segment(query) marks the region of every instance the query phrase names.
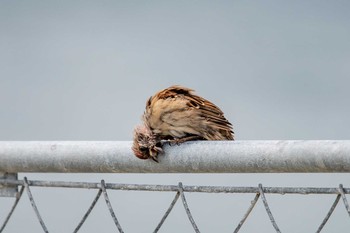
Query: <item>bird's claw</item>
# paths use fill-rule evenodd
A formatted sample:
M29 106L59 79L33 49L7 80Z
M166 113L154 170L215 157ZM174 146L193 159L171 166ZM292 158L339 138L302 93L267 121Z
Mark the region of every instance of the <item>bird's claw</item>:
M159 163L158 157L156 156L152 156L151 159L157 163Z
M182 142L182 140L180 139L173 139L168 141L170 146L175 146L175 145L179 146Z

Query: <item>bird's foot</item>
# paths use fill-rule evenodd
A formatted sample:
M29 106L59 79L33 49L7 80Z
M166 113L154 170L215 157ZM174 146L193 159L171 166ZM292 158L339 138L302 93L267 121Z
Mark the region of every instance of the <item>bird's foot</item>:
M151 156L151 158L154 162L159 163L158 156Z

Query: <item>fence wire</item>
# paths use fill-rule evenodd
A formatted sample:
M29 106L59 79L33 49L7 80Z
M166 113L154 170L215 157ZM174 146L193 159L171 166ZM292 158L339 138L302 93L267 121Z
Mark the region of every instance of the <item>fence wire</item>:
M180 197L187 216L193 228L196 233L200 231L191 212L184 193L192 192L213 193L254 193L256 194L250 205L239 223L234 229L234 233L239 232L260 198L262 199L265 210L269 217L271 223L276 232L281 232L275 220L271 211L265 194L335 194L336 198L320 225L317 229L317 233L321 232L341 199L350 217L350 208L345 194L350 194L350 188L344 188L341 183L338 188L321 188L287 187L263 187L261 183L256 187L243 187L221 186L184 186L181 182L177 185L153 185L106 183L102 179L100 183L84 182L41 181L33 180L28 180L26 177L22 180L0 179L0 185L5 186L21 186L20 190L17 194L13 205L3 222L0 229L0 233L3 232L7 224L16 208L18 203L23 195L25 189L32 207L44 232L49 232L40 214L31 192L30 187L52 187L71 188L94 189L98 190L96 196L83 216L81 220L73 231L74 233L78 232L94 208L102 193L108 209L117 229L120 233L124 232L122 226L118 220L114 210L109 199L107 189L137 191L176 192L175 196L170 205L153 232L158 232Z

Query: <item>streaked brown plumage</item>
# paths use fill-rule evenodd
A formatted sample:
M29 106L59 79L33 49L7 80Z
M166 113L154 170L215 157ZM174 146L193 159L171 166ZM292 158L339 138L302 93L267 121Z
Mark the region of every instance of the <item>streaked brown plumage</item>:
M146 109L143 116L144 125L140 126L135 129L133 149L136 156L142 159L151 158L157 162L157 156L161 151L161 140L169 140L178 144L191 140L234 140L231 123L225 118L223 112L215 105L209 101L193 93L193 90L185 87L177 86L172 86L161 91L157 92L154 96L150 97L146 104Z
M225 118L223 113L216 105L205 99L193 93L193 90L185 87L177 86L172 86L157 93L148 100L146 106L146 110L144 114L144 119L146 123L157 137L161 139L173 138L176 139L184 139L190 136L197 136L206 140L233 140L232 124Z

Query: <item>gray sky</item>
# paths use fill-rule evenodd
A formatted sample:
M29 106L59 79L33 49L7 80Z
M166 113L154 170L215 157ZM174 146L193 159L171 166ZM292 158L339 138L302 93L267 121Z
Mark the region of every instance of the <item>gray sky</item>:
M133 127L139 123L147 98L159 90L174 84L179 84L193 88L201 95L218 105L233 124L237 140L300 139L349 139L350 61L350 3L346 1L225 1L128 1L0 1L0 140L131 140ZM175 184L180 181L187 184L247 186L261 183L266 186L336 186L340 183L350 187L349 174L214 174L210 175L162 174L20 174L31 179L98 181L103 178L108 182ZM188 194L188 202L202 232L232 232L255 195L200 194ZM70 232L77 224L95 195L94 190L39 189L33 188L33 193L50 232ZM268 199L277 222L283 232L315 232L335 197L331 196L314 196L268 195ZM152 231L173 198L173 193L143 193L110 191L112 203L126 232ZM40 232L40 226L25 196L4 232ZM115 228L102 199L80 232L115 232ZM162 232L191 232L191 227L179 202L166 221ZM260 201L258 207L253 212L241 232L273 231L272 227ZM323 232L341 232L350 227L347 214L340 204ZM0 221L13 201L1 197Z

